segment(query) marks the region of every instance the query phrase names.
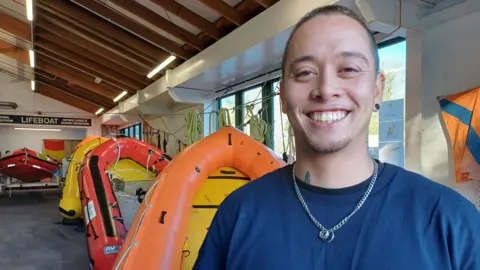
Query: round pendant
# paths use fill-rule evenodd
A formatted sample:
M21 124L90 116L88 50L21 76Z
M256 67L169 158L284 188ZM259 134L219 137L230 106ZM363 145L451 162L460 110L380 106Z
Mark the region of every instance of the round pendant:
M329 243L330 242L334 239L334 233L335 232L324 229L320 231L319 235L320 239L321 239L325 242Z

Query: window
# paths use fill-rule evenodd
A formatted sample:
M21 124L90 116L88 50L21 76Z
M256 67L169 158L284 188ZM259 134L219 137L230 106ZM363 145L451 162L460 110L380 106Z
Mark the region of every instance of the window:
M282 113L280 95L275 95L273 102L273 149L275 153L281 157L283 153L286 149L288 141L288 127L289 123L287 115ZM278 87L279 81L273 83L274 92L279 92Z
M274 142L273 141L273 135L274 131L272 127L274 117L273 92L273 83L279 79L275 79L255 86L218 99L218 103L217 104L218 108L225 108L229 109L229 114L233 125L237 128L244 131L246 134L250 135L250 125L246 123L250 120L251 115L256 115L266 122L269 127L269 131L265 138L264 143L273 149ZM250 116L250 112L247 112L245 105L253 105L253 110Z
M135 135L134 137L138 140L142 139L141 138L140 124L139 126L138 124L134 126L135 131Z
M373 113L369 128L368 145L370 155L383 161L395 164L399 166L404 166L404 116L405 78L406 52L406 41L385 46L379 50L381 69L387 75L382 107L379 113ZM218 99L218 108L227 108L233 125L250 135L250 129L248 124L249 116L244 104L254 104L253 114L257 115L260 109L264 107L261 116L270 126L271 136L265 142L277 155L281 156L288 146L288 130L289 124L288 117L281 112L280 95L276 95L271 99L267 98L273 93L278 93L279 78L277 78L265 83Z
M406 47L406 42L404 41L380 49L379 54L381 66L380 69L385 73L385 83L382 107L378 113L374 112L369 127L369 134L368 143L370 155L383 161L404 167L404 111L405 86Z
M143 123L138 123L131 126L121 129L120 132L121 134L131 138L134 138L138 140L142 140L143 136Z
M224 97L219 100L219 108L225 108L229 110L229 115L231 123L234 126L236 126L236 113L234 109L236 105L236 95L229 95L231 96Z
M250 90L243 92L242 100L242 104L245 105L254 105L253 110L251 113L254 115L258 115L259 111L262 107L262 87L257 87ZM250 135L250 125L246 123L249 121L251 116L250 117L249 113L244 105L242 108L242 120L243 118L242 124L244 125L242 129L246 134Z

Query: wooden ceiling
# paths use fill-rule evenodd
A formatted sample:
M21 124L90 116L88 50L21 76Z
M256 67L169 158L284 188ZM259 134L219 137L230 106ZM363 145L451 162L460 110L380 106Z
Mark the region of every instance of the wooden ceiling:
M171 55L177 57L167 68L174 68L195 55L274 4L279 0L74 0L33 0L34 8L33 32L28 23L8 15L0 10L0 29L14 34L23 40L30 41L35 52L35 67L33 71L36 83L37 92L73 106L93 113L102 107L106 111L116 106L113 99L124 91L128 93L122 100L127 98L163 76L163 70L151 78L147 78L147 74ZM0 40L0 52L24 64L29 65L28 51L24 47Z

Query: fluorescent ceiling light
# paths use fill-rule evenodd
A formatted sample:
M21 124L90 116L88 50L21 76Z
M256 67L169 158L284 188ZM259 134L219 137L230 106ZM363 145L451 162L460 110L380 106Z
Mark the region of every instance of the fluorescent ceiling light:
M148 78L152 78L155 75L160 71L165 68L165 67L176 59L176 57L175 56L171 56L169 57L154 69L147 75Z
M31 88L34 92L35 90L35 82L33 79L31 82Z
M102 111L103 113L104 108L100 108L100 109L96 111L95 115L97 115L101 113Z
M57 129L41 128L13 128L16 130L34 131L61 131L61 129Z
M35 61L34 52L33 50L29 50L30 65L33 69L35 66Z
M33 21L33 0L26 0L26 6L27 18L29 21Z
M116 102L118 101L122 98L127 94L127 91L124 91L116 97L113 101Z

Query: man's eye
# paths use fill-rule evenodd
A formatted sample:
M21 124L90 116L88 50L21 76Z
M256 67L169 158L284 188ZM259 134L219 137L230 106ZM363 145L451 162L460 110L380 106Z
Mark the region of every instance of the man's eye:
M295 78L302 77L304 77L314 74L313 71L307 70L303 70L305 71L301 71L294 74Z

